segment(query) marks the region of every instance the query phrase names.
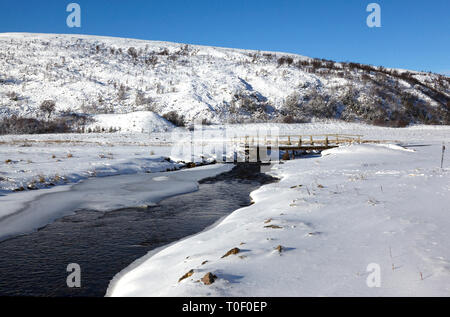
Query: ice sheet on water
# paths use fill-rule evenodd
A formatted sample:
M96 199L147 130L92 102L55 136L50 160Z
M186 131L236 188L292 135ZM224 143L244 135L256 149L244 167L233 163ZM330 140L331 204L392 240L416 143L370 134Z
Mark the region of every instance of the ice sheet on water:
M113 210L127 207L144 206L155 204L164 198L197 190L200 179L216 175L231 169L232 165L215 165L171 172L148 174L124 175L101 178L92 178L75 185L64 191L53 192L49 193L43 192L39 195L28 196L33 199L27 203L23 209L0 219L0 240L37 229L61 217L82 209L89 209L103 211ZM14 198L23 200L24 196L11 196L9 207L13 207Z

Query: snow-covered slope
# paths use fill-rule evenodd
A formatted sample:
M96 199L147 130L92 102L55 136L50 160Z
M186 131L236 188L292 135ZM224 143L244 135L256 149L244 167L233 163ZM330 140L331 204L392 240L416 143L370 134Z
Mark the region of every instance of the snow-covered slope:
M448 77L436 74L400 71L355 64L312 59L298 55L178 44L174 43L75 35L13 34L0 34L0 117L10 116L14 114L29 117L41 117L45 115L38 109L44 100L56 101L56 114L67 112L96 114L111 113L125 114L140 111L152 111L160 115L175 111L188 122L196 118L216 122L264 121L271 120L308 120L313 117L326 118L340 118L350 121L363 121L382 124L386 120L431 123L449 123L449 111L450 81Z
M89 124L88 129L96 130L99 127L109 131L112 130L118 130L122 132L133 132L146 133L170 131L174 128L174 125L158 115L152 112L146 111L139 111L126 114L101 114L95 115L93 123Z

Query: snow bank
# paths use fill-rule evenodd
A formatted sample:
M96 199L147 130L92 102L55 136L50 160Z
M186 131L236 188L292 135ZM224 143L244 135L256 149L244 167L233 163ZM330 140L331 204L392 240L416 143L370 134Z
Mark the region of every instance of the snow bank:
M440 143L417 148L415 153L396 148L367 145L356 146L330 151L334 155L291 161L273 167L271 174L282 178L281 182L264 186L252 194L254 205L236 211L213 228L150 255L117 276L110 286L107 295L112 296L372 296L450 296L450 220L448 207L450 203L450 169L437 169L440 153ZM366 281L369 275L367 268L372 262L381 266L381 288L370 288ZM199 281L208 271L219 277L214 284L208 286ZM240 248L240 253L222 258L231 248ZM193 275L179 282L180 277L193 269ZM450 166L450 160L447 155L444 166Z
M121 132L138 132L143 133L164 132L171 131L174 127L174 125L165 119L152 112L143 111L124 114L102 114L93 116L95 122L88 126L88 128L94 129L98 127L106 130L107 131L111 129L117 130Z
M371 154L375 155L384 154L391 154L396 155L399 151L412 152L416 151L412 149L408 149L398 145L392 144L365 144L357 145L354 144L350 145L346 145L331 149L323 151L321 156L334 155L339 155L346 154L350 155L361 154Z

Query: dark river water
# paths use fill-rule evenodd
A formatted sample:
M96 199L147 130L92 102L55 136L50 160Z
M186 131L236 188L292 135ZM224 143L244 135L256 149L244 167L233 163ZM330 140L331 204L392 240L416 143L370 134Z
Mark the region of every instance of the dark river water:
M68 296L104 296L110 281L116 274L150 251L201 231L235 210L251 204L249 193L262 185L276 180L271 177L258 173L260 167L241 165L230 172L201 181L197 192L177 196L163 200L157 206L146 209L131 208L105 212L82 210L73 215L62 218L34 233L7 240L0 243L0 296L49 296L53 297ZM69 274L66 270L69 263L78 263L81 268L81 288L67 288L66 279Z

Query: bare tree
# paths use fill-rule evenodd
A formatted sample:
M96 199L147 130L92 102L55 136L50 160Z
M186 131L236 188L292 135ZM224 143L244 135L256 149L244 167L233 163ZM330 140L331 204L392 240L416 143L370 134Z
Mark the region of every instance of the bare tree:
M56 105L55 101L51 100L46 100L42 102L40 106L40 109L42 112L47 114L48 118L50 118L51 114L55 111Z

